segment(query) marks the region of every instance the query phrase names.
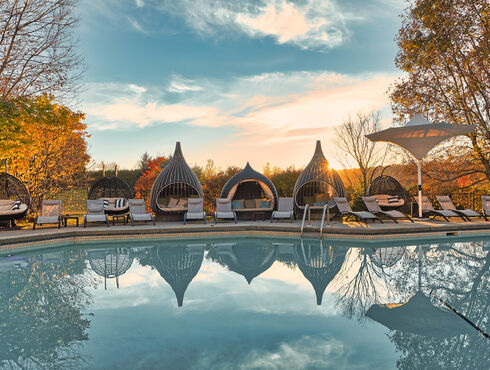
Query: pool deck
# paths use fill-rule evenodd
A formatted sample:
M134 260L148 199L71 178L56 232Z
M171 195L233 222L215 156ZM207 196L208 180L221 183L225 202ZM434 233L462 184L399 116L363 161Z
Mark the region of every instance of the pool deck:
M29 229L12 230L6 229L0 230L0 254L37 247L58 241L66 242L82 240L117 239L126 239L146 237L159 237L180 238L216 235L247 234L299 237L301 230L301 221L296 221L292 223L284 222L254 221L241 221L236 224L232 223L189 223L185 225L180 222L160 222L155 225L141 223L135 226L120 224L108 227L99 225L90 225L86 228L70 226L59 229L51 226L40 227L35 230ZM324 226L322 238L384 239L410 237L458 235L467 234L490 234L490 222L478 219L471 222L455 221L448 222L424 219L413 222L401 221L397 224L391 221L386 221L382 224L378 223L334 222ZM303 236L320 238L320 221L312 221L310 225L305 225Z

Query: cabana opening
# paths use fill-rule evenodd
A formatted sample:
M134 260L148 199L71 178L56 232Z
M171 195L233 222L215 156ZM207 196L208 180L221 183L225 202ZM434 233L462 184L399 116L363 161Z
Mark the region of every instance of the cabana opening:
M6 172L0 174L0 223L5 223L10 224L11 227L15 227L15 220L25 217L31 204L31 200L30 195L24 183L12 175L11 175ZM13 204L20 202L19 204Z
M345 187L339 175L335 170L331 168L322 151L321 142L317 141L315 151L313 157L298 178L294 186L293 195L296 207L302 210L308 203L311 210L319 210L334 197L345 197Z
M232 208L236 213L238 218L243 219L252 217L254 213L259 212L271 213L276 207L278 199L277 191L273 183L266 177L252 168L248 162L243 170L232 176L224 186L221 192L221 198L227 198L232 200Z
M117 176L109 177L104 176L96 180L90 189L88 195L89 200L103 199L108 201L108 206L105 210L105 213L110 215L117 214L123 214L129 211L128 200L129 199L133 198L133 190L127 182ZM123 199L122 203L118 202L118 199Z
M405 205L408 199L408 193L405 189L393 176L382 175L374 179L369 186L366 192L366 196L371 196L375 197L378 203L383 210L400 208Z
M187 202L189 198L203 198L203 190L198 178L186 162L182 152L180 142L177 142L174 153L153 184L150 197L150 207L155 212L157 221L174 221L181 220L184 214L187 210Z

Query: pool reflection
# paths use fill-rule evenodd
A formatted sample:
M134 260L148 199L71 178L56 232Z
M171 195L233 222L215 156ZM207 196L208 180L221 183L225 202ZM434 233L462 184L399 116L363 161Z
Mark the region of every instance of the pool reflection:
M126 275L156 272L160 282L169 285L175 295L178 310L185 310L184 297L190 285L195 284L194 297L201 292L200 299L187 303L209 319L213 318L213 311L229 314L235 322L252 302L238 302L241 311L233 312L233 306L223 300L219 309L210 303L204 308L202 299L211 302L216 299L210 292L220 289L252 292L248 298L266 306L267 302L258 298L260 294L276 296L287 294L292 307L305 307L304 315L285 306L281 315L265 309L264 314L254 313L257 334L261 332L260 325L268 326L263 320L277 320L276 334L279 339L296 324L295 333L320 339L325 331L339 338L366 331L378 332L385 327L394 352L399 357L395 365L400 368L487 368L490 363L488 332L490 264L489 240L459 240L418 244L411 241L388 243L358 243L354 247L345 241L257 238L246 238L191 241L169 241L113 242L102 245L85 245L4 257L0 257L0 338L0 365L7 367L70 367L90 365L92 361L81 348L91 335L91 316L97 294L114 294L111 299L131 294L132 282L121 283ZM230 279L220 280L213 274L205 282L198 279L203 270L219 272ZM140 285L143 294L162 289L160 285ZM317 301L307 301L301 291L312 288ZM291 272L292 279L286 282L280 274L286 269ZM306 316L317 321L318 327L306 325ZM243 276L248 284L241 284L231 276ZM350 333L338 331L338 323L343 323ZM180 312L192 320L193 310ZM106 290L97 293L94 288L103 285ZM168 320L177 314L167 309Z

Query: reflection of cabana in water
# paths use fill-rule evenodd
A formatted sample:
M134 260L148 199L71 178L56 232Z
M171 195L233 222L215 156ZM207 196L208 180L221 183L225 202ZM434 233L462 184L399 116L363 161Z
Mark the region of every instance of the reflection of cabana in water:
M365 248L364 253L368 254L373 264L380 268L388 268L394 266L404 255L406 251L406 247L381 247L379 248Z
M134 258L130 255L130 251L124 248L118 249L103 249L89 250L87 254L88 260L92 270L100 276L104 277L104 286L107 290L107 279L115 278L117 288L119 288L119 277L128 271L132 264Z
M311 209L322 209L325 204L334 197L345 197L345 187L338 173L334 169L329 168L329 164L322 151L321 142L317 141L315 151L313 157L309 163L304 169L296 181L293 192L295 204L299 209L303 209L308 203Z
M323 246L323 240L320 239L319 244L311 245L312 241L307 242L306 247L302 239L300 244L295 246L294 251L296 261L300 270L308 281L311 283L315 291L318 305L321 305L324 292L329 283L333 280L340 270L344 262L347 250L344 248L337 248L330 246L327 248Z
M179 307L183 306L184 295L187 288L200 269L203 260L205 244L191 244L187 246L172 246L156 247L152 249L153 264L162 277L171 287L176 295L177 301Z
M252 280L270 268L276 259L277 254L277 250L274 246L268 245L258 245L256 241L244 241L246 240L233 243L219 243L215 245L217 255L220 262L224 264L232 271L245 277L249 285Z
M156 179L152 187L150 198L150 206L157 216L157 220L173 220L182 219L183 214L187 211L187 204L188 198L203 198L203 190L198 178L186 162L182 152L180 142L177 141L174 154L163 169Z
M232 207L238 217L253 212L272 212L277 204L278 198L277 192L273 183L266 177L252 168L247 161L245 168L230 178L224 186L221 192L221 198L227 198L232 200Z

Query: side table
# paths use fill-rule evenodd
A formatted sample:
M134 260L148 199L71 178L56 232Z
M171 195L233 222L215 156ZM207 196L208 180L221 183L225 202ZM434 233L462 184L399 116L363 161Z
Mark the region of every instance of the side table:
M111 216L112 218L112 223L114 227L115 223L115 222L119 222L122 218L124 224L126 224L126 219L127 215L125 214L116 214Z
M79 217L74 215L66 214L65 214L62 219L63 221L64 227L67 227L67 221L70 220L76 220L76 227L80 226L79 225Z

